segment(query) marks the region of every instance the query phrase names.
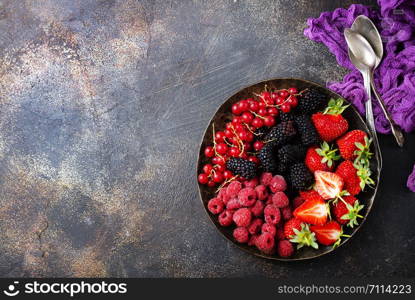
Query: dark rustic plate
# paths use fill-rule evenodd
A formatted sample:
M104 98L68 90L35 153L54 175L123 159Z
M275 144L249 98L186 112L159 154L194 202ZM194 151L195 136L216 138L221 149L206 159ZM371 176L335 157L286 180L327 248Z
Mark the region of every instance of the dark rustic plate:
M260 82L242 89L225 101L219 108L211 120L206 130L200 147L199 156L197 167L197 174L201 173L203 165L208 163L208 159L204 156L203 150L207 145L212 144L212 125L214 122L216 130L223 130L225 123L231 119L231 106L240 100L252 97L254 93L258 94L264 90L265 85L272 89L282 89L294 86L301 90L307 88L314 87L328 96L336 99L341 97L341 96L315 83L301 79L289 78L278 78ZM222 235L240 248L254 255L269 259L285 261L303 260L318 257L333 251L333 247L320 245L318 250L308 247L304 247L297 251L293 257L287 259L281 258L276 255L268 255L261 252L255 247L237 243L232 235L233 226L227 227L221 227L217 220L217 217L209 212L207 208L207 203L215 194L216 188L210 188L205 185L199 184L199 190L201 199L204 207L210 219ZM379 164L376 158L380 153L375 152L374 158L371 163L372 177L376 182L375 188L366 188L364 192L360 193L358 196L360 202L365 205L364 212L364 218L359 221L360 225L352 229L344 226L346 234L353 236L362 225L371 210L376 193L380 174ZM343 114L349 123L349 130L360 129L370 134L365 123L353 106L349 106ZM346 243L351 237L342 239L340 246ZM377 151L373 146L371 151Z

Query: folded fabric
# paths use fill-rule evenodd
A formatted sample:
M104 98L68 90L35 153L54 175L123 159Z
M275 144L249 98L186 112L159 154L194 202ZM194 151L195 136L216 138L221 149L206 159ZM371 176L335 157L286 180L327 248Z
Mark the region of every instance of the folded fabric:
M375 84L394 120L404 131L409 132L415 129L415 0L378 0L380 11L374 8L356 4L352 5L347 9L339 8L331 12L324 12L316 19L309 18L304 34L313 41L320 42L327 46L330 52L334 54L339 64L352 71L344 77L342 82L329 82L327 87L340 94L354 105L360 113L364 114L364 103L366 99L361 75L350 62L347 52L347 45L343 34L344 28L350 28L355 18L359 15L368 16L375 24L380 32L384 45L384 56L382 62L376 70L374 76ZM381 133L390 133L390 127L377 102L373 101L376 130ZM415 169L408 179L407 186L415 192Z

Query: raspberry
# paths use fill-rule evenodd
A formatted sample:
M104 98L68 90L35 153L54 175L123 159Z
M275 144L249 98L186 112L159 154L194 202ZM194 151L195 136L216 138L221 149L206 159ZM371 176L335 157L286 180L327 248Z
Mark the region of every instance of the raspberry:
M226 192L229 197L233 198L237 196L239 192L242 188L242 183L238 181L232 181L227 188Z
M238 194L238 199L242 206L248 207L253 206L257 199L257 194L253 188L242 188Z
M289 200L285 193L283 192L277 192L273 195L272 200L273 203L276 207L281 208L285 207L289 205Z
M256 238L255 244L259 250L265 253L272 253L274 249L275 243L274 237L270 234L270 233L267 232L263 233Z
M258 184L259 182L257 177L254 178L250 180L245 181L244 184L245 187L255 188Z
M272 173L266 172L264 174L263 172L260 178L260 182L262 185L269 186L273 177Z
M302 197L298 196L295 199L294 197L293 203L293 207L294 209L298 207L303 203L304 203L305 200Z
M223 188L219 191L219 192L217 196L217 198L221 199L224 204L226 205L231 198L226 192L227 188L225 187Z
M278 240L282 240L286 238L284 232L283 228L278 228L277 227L276 232L275 238Z
M272 234L270 235L275 236L277 231L276 227L274 227L276 226L268 223L265 223L263 224L261 229L262 233L266 232Z
M230 210L225 210L218 216L218 220L220 225L226 227L231 225L233 221L233 212Z
M248 230L244 227L238 227L234 229L233 233L233 237L240 243L247 243L249 240L249 235Z
M224 204L221 199L217 198L212 198L208 203L208 207L209 211L213 214L218 214L222 212L224 208Z
M284 220L289 220L293 217L291 207L289 206L285 206L287 207L281 208L281 213L283 221Z
M264 210L265 221L268 223L276 225L280 220L281 218L281 214L279 208L271 204L272 205L267 205Z
M244 227L248 227L251 222L252 215L250 210L247 208L239 208L233 215L233 220L237 226Z
M259 235L252 235L249 240L248 243L249 246L254 246L256 242L256 238L257 239Z
M292 244L287 240L282 240L278 242L277 249L279 256L284 257L290 257L294 252L294 248Z
M263 214L264 206L263 202L258 200L257 200L254 205L250 208L253 215L257 217L261 216Z
M255 190L257 194L258 199L261 200L266 200L269 194L266 186L264 185L259 185L255 187Z
M262 219L257 218L255 219L254 219L248 227L248 232L253 235L258 233L262 230L261 229L263 223Z
M272 179L270 183L270 190L274 193L275 193L279 191L285 191L287 187L287 184L283 176L279 175L275 175Z
M229 200L226 206L227 209L232 210L241 208L242 206L238 199L239 198L234 198L230 200Z

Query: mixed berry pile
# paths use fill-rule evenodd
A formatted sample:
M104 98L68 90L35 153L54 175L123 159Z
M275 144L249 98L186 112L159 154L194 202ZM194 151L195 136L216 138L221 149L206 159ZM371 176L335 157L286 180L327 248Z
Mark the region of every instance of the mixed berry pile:
M360 130L349 130L349 124L342 114L347 107L342 99L328 99L326 95L313 88L298 91L295 87L278 90L269 90L266 86L262 93L251 98L239 101L232 106L232 117L220 131L213 125L213 143L204 148L204 154L211 162L204 165L202 171L198 176L199 183L215 189L215 197L208 201L208 209L212 214L217 215L219 224L226 227L233 226L233 237L238 242L254 246L264 253L286 257L292 256L296 250L304 247L337 246L346 235L342 231L348 227L352 228L359 224L364 207L357 197L367 186L373 186L375 182L371 179L370 160L373 154L369 151L371 142L366 133Z

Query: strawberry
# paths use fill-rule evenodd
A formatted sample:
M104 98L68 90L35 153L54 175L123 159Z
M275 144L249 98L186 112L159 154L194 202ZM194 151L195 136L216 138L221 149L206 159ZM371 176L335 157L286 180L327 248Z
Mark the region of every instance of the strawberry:
M301 228L301 224L304 223L300 220L295 218L293 218L289 220L284 224L284 234L287 239L289 239L293 237L295 235L294 230L295 229L300 230Z
M314 125L322 140L329 142L334 140L344 134L348 129L348 123L346 119L341 115L343 112L349 105L343 106L343 99L339 98L338 100L330 99L327 107L323 113L320 112L312 115L312 121Z
M374 153L371 153L369 148L370 146L371 140L368 139L367 135L364 131L358 130L352 130L341 137L337 140L337 144L340 151L341 156L346 160L355 160L359 161L362 165L368 165L368 161Z
M327 171L331 171L334 167L333 161L340 159L340 156L336 154L337 149L333 149L326 143L328 142L323 142L320 148L313 146L308 149L306 155L305 159L305 163L308 168L311 172L318 170Z
M319 243L327 246L332 245L336 246L340 243L340 239L343 235L345 237L349 237L348 235L344 235L342 229L341 225L335 221L331 221L326 224L322 226L315 225L310 227L311 232L315 233L316 238Z
M328 215L328 208L326 203L322 200L308 200L294 210L294 216L300 220L314 225L322 225L326 223Z
M301 199L302 197L305 201L314 200L324 200L316 190L312 189L305 191L301 191L299 192Z
M343 161L336 169L335 173L342 177L344 181L344 189L348 191L352 195L356 195L365 188L366 185L373 185L374 181L370 178L371 172L368 166L363 166L359 164L354 164L350 161Z
M322 196L324 200L333 199L337 197L341 194L343 188L344 182L340 176L335 173L322 171L317 171L314 173L315 179L315 188L318 193Z
M344 224L348 223L347 226L354 228L354 225L358 225L357 218L363 218L359 213L364 206L359 203L358 199L353 196L344 196L344 197L334 203L333 202L332 210L335 218L340 224Z
M298 243L297 248L298 250L304 246L310 246L316 249L318 249L318 245L316 241L315 233L311 232L308 224L302 223L300 229L295 228L293 229L294 233L294 234L290 240L290 242L294 243Z

